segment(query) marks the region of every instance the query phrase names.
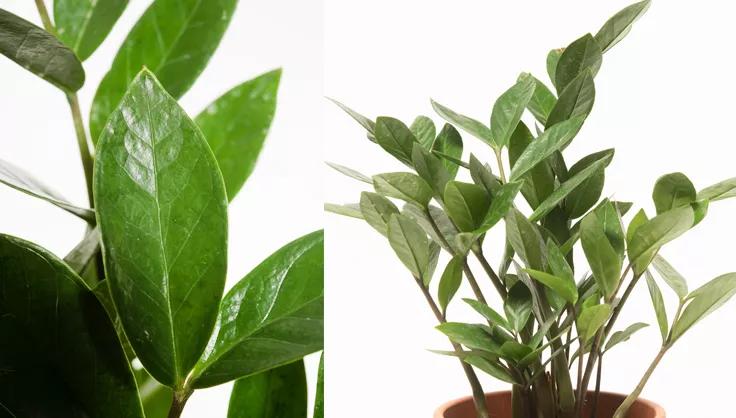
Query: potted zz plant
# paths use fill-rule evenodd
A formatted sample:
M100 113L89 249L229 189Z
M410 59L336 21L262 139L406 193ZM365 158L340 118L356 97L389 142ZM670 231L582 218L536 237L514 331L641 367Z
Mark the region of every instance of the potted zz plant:
M562 153L578 133L592 107L595 93L594 79L605 53L620 41L649 6L648 0L627 7L608 20L595 35L586 34L562 49L551 50L546 64L554 90L530 74L523 74L494 104L488 126L432 101L433 109L447 122L437 135L432 120L421 115L409 126L389 116L371 120L337 103L366 129L369 138L412 171L385 173L369 177L343 166L331 165L337 170L373 187L361 194L359 204L326 204L326 210L364 220L385 237L401 262L405 265L439 324L436 328L449 338L453 350L439 353L458 358L472 390L472 398L451 402L438 410L435 418L646 418L665 417L662 408L638 397L662 357L697 322L727 301L736 291L736 273L725 274L692 291L675 268L658 253L662 247L702 222L710 202L736 196L736 177L698 191L683 173L664 174L654 185L655 214L640 210L624 221L633 204L601 198L606 168L613 158L613 149L599 151L570 164ZM647 324L637 323L620 328L616 321L637 284L647 282L662 337L661 349L629 396L601 392L601 364L605 354ZM460 129L486 143L494 156L494 169L471 154L464 160ZM452 322L446 315L450 302L468 304L479 314L477 323ZM484 252L484 241L500 235L505 224L505 251L494 267ZM484 394L476 375L480 371L511 385L511 391ZM660 280L673 289L678 301L676 312L669 322L659 284ZM449 254L449 262L441 269L435 294L432 279L442 250ZM464 280L472 290L472 297L456 302L455 293ZM477 259L487 277L481 278L468 265L469 258ZM527 110L536 121L535 134L521 118ZM501 306L489 303L487 287L500 296ZM573 252L580 246L585 260L573 259ZM576 272L589 272L576 282Z
M0 160L0 182L60 207L88 224L86 237L63 259L22 238L0 234L0 417L178 418L193 391L235 380L228 414L230 418L262 416L307 417L307 386L302 358L323 348L323 233L317 230L288 244L263 261L223 296L227 265L228 205L251 173L274 114L280 69L233 87L192 121L176 101L195 81L219 43L236 6L236 0L209 2L154 1L130 32L99 87L91 108L89 141L76 93L84 83L85 74L81 62L98 47L124 9L128 1L106 0L91 2L55 0L53 24L42 0L35 1L46 30L0 8L0 52L59 88L68 98L88 188L89 207L75 206L16 166ZM314 417L323 417L321 397L318 393Z

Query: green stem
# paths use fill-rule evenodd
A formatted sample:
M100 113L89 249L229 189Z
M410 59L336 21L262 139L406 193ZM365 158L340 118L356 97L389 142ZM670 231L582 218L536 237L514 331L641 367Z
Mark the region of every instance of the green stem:
M168 418L180 418L180 417L187 402L193 391L189 389L184 390L175 392L172 400L172 404L169 411Z
M627 396L614 414L612 418L625 418L628 411L632 404L636 401L643 390L647 382L667 351L669 347L664 345L660 350L645 373L632 393Z
M500 180L501 178L502 183L506 183L507 181L505 173L502 155L502 153L500 149L496 149L498 150L494 150L499 170Z
M507 290L505 286L488 261L483 254L482 250L473 251L476 256L482 267L491 280L494 286L503 300L507 299Z
M44 27L46 31L56 36L55 28L50 18L48 11L44 2L44 0L35 0L35 3L42 21Z

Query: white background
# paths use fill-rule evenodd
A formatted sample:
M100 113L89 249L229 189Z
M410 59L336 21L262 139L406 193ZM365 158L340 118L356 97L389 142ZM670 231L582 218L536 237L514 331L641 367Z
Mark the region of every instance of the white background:
M322 33L321 1L263 0L247 0L240 3L222 42L206 70L181 102L190 115L195 115L210 102L235 85L274 68L283 67L278 107L272 128L255 171L229 208L230 235L228 288L234 284L264 258L289 241L320 227L322 222L320 171L321 167ZM83 204L86 200L84 180L67 103L61 92L4 57L0 57L0 120L3 124L0 139L0 158L24 168L58 190L71 201ZM0 232L12 234L40 244L60 256L65 255L84 234L84 225L66 212L2 186L0 190ZM87 83L80 93L85 121L97 85L109 67L120 43L151 1L131 0L128 8L105 43L85 64ZM183 416L188 418L225 417L231 384L197 391L189 402ZM33 2L29 0L0 0L0 6L40 25ZM317 355L309 358L307 371L310 381L310 393L315 389Z
M593 32L630 1L552 1L326 0L325 39L325 92L370 117L390 115L408 122L423 113L440 122L428 103L430 98L487 123L494 99L514 83L520 71L530 71L546 82L545 57L550 48L562 47L587 32ZM698 2L657 1L628 37L606 55L596 82L597 96L593 114L567 152L569 162L591 152L615 146L617 153L607 172L605 195L637 203L652 215L651 188L660 174L683 170L699 188L735 175L733 121L736 65L732 45L736 35L732 3L710 0ZM434 320L417 288L382 236L358 220L331 215L326 217L327 245L327 413L328 417L430 417L434 408L445 401L470 393L457 361L427 352L426 348L449 349L440 332L433 330ZM733 356L736 301L699 324L669 352L643 394L664 405L670 418L732 416L733 381L726 377L736 372ZM662 252L689 280L691 289L727 271L735 271L734 242L736 200L714 203L705 221L677 242L667 246ZM620 328L640 320L653 325L610 353L604 368L604 389L629 393L657 351L660 338L645 286L639 286L619 321ZM369 174L407 169L365 138L363 129L333 105L325 105L325 158ZM326 200L339 203L356 202L364 185L325 168ZM486 252L497 266L503 227L495 228L487 238ZM466 148L493 164L489 147L464 134ZM450 319L480 321L458 303L448 311ZM506 387L484 377L486 391ZM670 309L675 302L670 291L663 287ZM484 281L486 295L492 294L492 287Z

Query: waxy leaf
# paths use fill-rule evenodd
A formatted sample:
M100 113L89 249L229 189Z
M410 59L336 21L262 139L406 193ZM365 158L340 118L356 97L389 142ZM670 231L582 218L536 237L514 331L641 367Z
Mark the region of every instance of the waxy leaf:
M641 274L649 264L658 250L665 244L675 239L690 229L695 224L695 211L689 206L670 210L659 215L644 223L636 229L631 238L628 248L629 261L633 264L635 274Z
M604 24L595 36L596 40L603 52L606 52L627 35L635 21L644 14L651 4L651 0L645 0L628 6L617 13Z
M574 282L574 273L571 267L567 261L562 251L551 238L547 240L547 258L550 269L554 275L565 280Z
M583 125L584 117L577 117L557 124L548 129L539 137L531 142L516 160L511 172L510 181L519 180L526 173L555 152L561 149L573 139Z
M499 192L502 184L500 179L494 175L493 175L491 167L487 164L482 163L475 155L471 153L468 164L471 177L474 183L485 188L488 194L492 196Z
M434 152L439 152L446 156L458 159L462 158L463 146L462 139L459 132L450 124L445 124L443 128L438 135L433 144L431 150ZM454 178L459 168L459 165L445 159L443 159L443 163L452 178Z
M552 110L555 106L557 99L545 84L534 77L535 85L535 89L531 99L528 104L527 107L533 115L541 124L546 126L547 120Z
M509 211L513 204L515 198L523 185L523 181L516 181L503 184L492 197L490 206L482 221L481 225L475 232L479 234L486 232L498 223Z
M191 374L193 388L214 386L235 379L260 373L295 361L323 348L323 246L324 236L322 231L315 231L288 244L271 255L248 274L229 291L222 301L215 331L204 353Z
M729 273L720 276L714 279L692 292L687 298L689 302L674 325L671 337L671 342L676 341L696 323L726 303L736 292L736 273Z
M251 376L237 380L234 385L231 393L227 418L307 418L307 386L304 362L300 360L295 362Z
M731 178L707 187L697 193L697 200L701 200L716 201L736 197L736 176L735 178Z
M451 322L447 322L435 327L440 331L456 343L461 344L470 349L489 350L497 345L487 331L485 326L476 324L470 324Z
M578 294L576 284L574 281L541 271L530 269L525 269L525 271L533 278L551 289L568 302L573 304L577 302Z
M548 75L553 85L556 85L556 72L557 66L562 55L565 49L563 48L559 48L550 50L547 56L546 61L546 67Z
M457 239L458 231L454 224L443 210L435 206L430 205L427 210L420 208L413 204L406 204L402 209L402 214L409 217L417 223L433 241L441 245L446 250L451 253L463 253L462 249L457 246ZM435 231L435 225L439 232Z
M388 224L388 236L389 242L400 260L415 277L427 283L428 279L424 276L424 272L430 260L430 243L424 230L414 221L407 216L398 214L399 215L392 215Z
M211 334L225 282L227 251L227 200L223 182L215 159L199 129L149 72L143 71L133 82L100 138L95 168L94 189L97 202L97 218L102 232L106 272L125 332L141 362L158 381L172 387L180 386L204 349Z
M532 208L536 207L554 191L555 185L555 174L550 167L549 160L539 163L518 179L525 181L521 189L521 193ZM512 172L519 158L534 140L532 134L524 123L520 122L510 141L508 151L509 160Z
M489 306L488 305L473 299L463 299L464 303L465 302L486 319L493 324L501 327L510 332L513 331L512 327L504 317Z
M418 175L426 181L432 188L436 196L441 196L444 192L446 184L453 178L446 168L442 160L430 152L417 142L413 145L412 158L413 165Z
M94 1L84 0L54 0L54 22L58 37L67 45L72 48L81 60L85 60L97 49L107 36L116 22L127 6L129 0L98 0Z
M2 409L12 417L40 416L61 417L144 418L134 377L113 326L102 305L76 274L59 259L44 249L26 241L6 235L0 235L0 269L3 273L0 283L0 346L0 402Z
M324 350L321 355L319 364L317 385L314 405L313 418L324 418Z
M523 74L519 79L516 84L506 91L498 98L493 107L491 117L491 136L496 149L500 149L508 145L511 136L515 130L525 109L533 96L536 86L534 78L528 74Z
M490 197L484 188L475 184L452 181L447 183L444 193L444 202L447 213L461 232L471 232L480 226L490 206Z
M388 223L392 215L400 213L398 208L388 199L378 194L369 192L362 192L361 195L359 210L366 222L384 236L388 235Z
M402 122L394 118L386 117L379 117L376 121L375 132L376 140L379 145L390 154L408 166L412 168L412 152L413 146L417 141L410 129Z
M527 285L519 281L510 290L504 304L504 310L509 323L515 331L519 331L524 328L531 315L533 306L532 295Z
M596 283L606 298L610 297L616 290L620 279L622 264L622 259L610 242L605 232L605 227L602 221L596 213L591 213L582 220L580 229L582 246Z
M554 107L551 111L547 120L545 126L550 127L556 124L569 119L580 116L585 117L591 112L595 98L595 87L592 73L588 70L585 70L571 81L567 87L562 92Z
M81 63L73 51L51 34L31 23L5 10L0 8L0 52L24 68L67 92L75 92L81 88L85 80L85 74Z
M462 279L464 262L465 261L463 257L453 257L447 265L440 279L438 290L438 302L443 313L446 312L447 307L462 283Z
M609 350L620 343L625 342L629 340L633 334L642 329L649 326L648 324L639 322L631 325L625 329L621 331L614 332L608 340L605 347L605 351Z
M377 193L390 197L396 198L408 202L412 202L422 207L426 207L432 198L433 194L431 187L420 177L411 173L398 172L392 173L379 174L373 177L373 181L374 187Z
M338 101L331 98L327 98L339 107L344 111L363 127L367 132L368 137L371 141L376 142L375 135L375 122L350 108Z
M176 98L181 97L191 86L204 69L219 43L229 23L235 7L237 0L225 0L214 2L205 2L198 0L156 0L147 9L129 33L115 56L111 68L101 82L96 92L91 109L89 125L92 139L97 141L108 119L120 103L135 75L145 67L154 73L167 92Z
M434 109L442 118L479 139L492 146L494 145L492 134L490 129L482 123L476 120L457 113L432 100L431 103Z
M594 172L576 188L567 195L564 206L565 211L570 219L575 219L581 217L597 203L602 193L605 179L605 170L598 170ZM604 150L584 157L574 164L568 171L569 178L573 178L580 173L586 170L592 165L596 164L608 154L613 154L613 150Z
M691 181L682 173L672 173L660 177L655 184L652 196L658 214L659 214L678 207L687 206L695 201L697 193Z
M653 259L652 264L662 278L677 295L682 300L686 298L688 294L688 286L686 281L682 275L678 272L660 255L656 255Z
M639 227L644 224L648 222L648 218L644 210L640 209L634 216L631 220L628 227L626 234L626 242L630 245L634 235Z
M345 204L341 205L332 203L324 203L324 210L328 212L334 213L340 215L354 218L363 220L364 217L361 211L359 204Z
M612 308L609 304L600 304L598 305L590 306L583 309L577 320L577 330L581 340L586 342L591 340L595 335L599 329L603 326L610 316Z
M354 179L365 183L372 184L372 179L368 176L361 173L353 169L337 164L329 162L324 162L329 166L335 170L345 175Z
M597 215L598 219L603 227L603 230L609 242L621 259L624 259L625 249L625 239L621 217L622 216L615 203L607 199L606 199L594 209L594 213Z
M196 117L195 121L202 131L216 158L224 180L229 201L233 199L253 171L274 115L281 70L275 70L243 83L233 88L218 98Z
M94 260L100 249L100 242L101 236L99 227L95 227L86 234L82 241L79 242L64 258L64 262L73 270L85 279L85 278L82 274L90 265ZM85 280L86 283L92 287L96 284Z
M667 313L662 294L660 289L650 272L645 270L645 275L649 292L655 312L661 335L663 342L666 342L669 331L669 324L667 316Z
M140 369L134 370L145 415L146 418L167 418L172 404L174 394L172 389L167 386L161 384L154 379L142 366Z
M436 135L436 128L433 121L428 116L417 116L410 127L410 130L419 143L427 150L430 150L435 139Z
M29 195L46 201L88 222L95 223L95 215L93 210L76 206L69 203L60 194L33 177L31 174L20 168L0 159L0 183Z
M521 212L513 207L507 214L505 218L507 239L514 250L529 268L540 270L544 270L546 265L545 246L541 235L536 225L529 221Z
M580 74L587 70L591 72L592 76L595 76L600 68L602 61L602 53L601 48L591 34L586 34L569 45L561 55L555 71L555 85L560 95L570 83Z
M507 383L514 384L519 384L520 382L513 378L509 372L501 365L488 359L475 355L468 355L463 358L463 361L483 371L493 377Z

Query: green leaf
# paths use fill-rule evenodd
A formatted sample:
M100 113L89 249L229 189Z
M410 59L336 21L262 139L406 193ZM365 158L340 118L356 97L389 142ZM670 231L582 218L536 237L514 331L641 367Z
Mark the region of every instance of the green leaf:
M612 308L609 304L600 304L598 305L590 306L582 310L577 320L577 330L581 340L586 342L591 340L595 335L599 329L603 326L610 316Z
M361 195L359 210L366 222L384 236L387 236L388 230L388 223L392 215L400 213L398 208L388 199L378 194L369 192L362 192Z
M555 152L561 149L573 139L580 129L584 121L584 117L577 117L557 124L548 129L539 137L530 143L516 161L511 172L510 180L514 181L519 179L530 170Z
M565 199L564 208L569 218L574 219L581 217L597 203L602 193L605 180L605 170L598 170L594 172L576 188L569 193ZM571 178L586 170L592 165L596 164L608 154L614 154L612 149L594 153L582 158L571 167L568 171L568 176Z
M544 270L546 263L546 254L544 242L540 233L536 225L531 222L520 212L512 207L505 217L507 238L512 247L526 265L531 268L539 270Z
M372 179L368 176L348 167L344 166L334 163L329 162L325 162L328 166L341 173L356 180L360 181L365 183L372 184Z
M517 282L509 291L508 296L504 304L504 310L510 324L515 331L519 331L524 328L531 315L533 303L531 294L525 283Z
M127 6L129 0L100 0L96 1L80 0L54 0L54 22L58 37L67 45L72 48L81 60L87 59L100 45L105 39Z
M669 331L669 324L667 314L662 294L660 289L650 272L647 270L645 273L648 289L655 312L661 335L663 342L666 342Z
M697 193L691 181L682 173L672 173L660 177L655 184L652 196L657 210L657 215L678 207L687 206L695 201Z
M548 161L542 161L518 179L525 181L521 189L521 193L532 208L536 207L554 191L555 185L555 175ZM513 170L519 158L534 140L532 134L524 123L520 122L509 143L508 155L512 171Z
M433 194L432 190L425 180L415 174L402 172L380 174L373 177L373 182L376 192L383 195L403 200L403 201L415 203L421 207L426 207L432 198Z
M546 61L546 67L548 75L553 84L556 85L556 72L557 66L561 57L564 52L565 48L559 48L550 50L547 56Z
M576 284L574 281L541 271L530 269L525 269L525 271L533 278L551 289L568 302L575 304L578 298L578 294Z
M468 298L462 300L465 302L477 312L490 322L495 325L499 326L512 333L513 328L503 316L494 310L486 304L473 299L466 299Z
M359 204L344 204L342 205L330 203L324 203L324 210L328 212L334 213L340 215L354 218L359 219L364 219L361 209Z
M535 82L535 89L531 99L528 104L527 107L533 115L542 125L546 125L550 113L555 106L557 99L545 84L532 76Z
M463 144L460 133L450 124L445 124L432 145L431 150L456 159L462 158ZM452 179L455 177L459 168L458 164L443 159L443 162Z
M604 24L595 36L595 39L600 46L603 52L606 52L627 35L635 21L644 14L651 4L651 0L645 0L628 6L617 13Z
M430 283L436 269L439 260L439 256L441 249L440 245L435 242L431 241L429 243L429 260L427 264L423 267L421 271L423 282L425 286L429 286Z
M85 74L81 63L72 50L67 47L53 35L20 17L0 8L0 52L7 57L29 71L67 92L75 92L83 86L85 79Z
M678 296L682 300L686 298L688 294L688 286L686 281L682 275L678 272L660 255L656 255L653 260L652 264L656 270L657 270L661 277Z
M613 333L606 344L604 352L609 350L620 343L625 342L629 340L633 334L642 329L649 326L648 324L639 322L631 325L624 330Z
M416 222L404 215L396 214L391 216L388 225L388 238L391 246L401 261L416 278L420 279L424 282L423 272L429 263L430 257L429 241L425 232Z
M592 76L596 75L602 63L602 53L601 48L591 34L586 34L569 45L562 54L557 65L555 75L555 83L558 93L563 92L568 85L580 74L587 70L591 72Z
M463 257L453 257L447 265L440 279L438 290L438 302L443 313L446 312L448 304L452 299L459 288L462 282L464 259Z
M338 101L331 98L327 98L339 107L350 116L364 128L367 132L368 137L371 141L376 142L375 133L375 122L350 108Z
M595 280L599 288L603 293L606 298L611 297L617 288L620 278L622 263L621 259L609 240L605 232L605 227L602 221L597 214L593 212L587 215L582 221L580 229L582 246L587 260L589 264Z
M125 331L142 363L158 381L172 387L180 386L203 351L212 331L225 282L227 229L227 199L216 161L199 129L148 71L143 71L133 82L100 138L94 175L98 223L102 231L106 270L115 303L119 310Z
M228 418L307 418L307 386L304 362L300 360L295 362L282 366L251 376L237 380L234 385L231 394L228 409Z
M474 136L489 145L494 146L492 134L490 129L482 123L476 120L457 113L432 100L431 103L433 108L442 118Z
M324 350L321 355L320 360L318 372L318 378L315 399L313 418L324 418Z
M532 353L533 349L527 346L512 340L513 341L508 341L503 344L502 345L500 350L503 357L518 363L528 355Z
M484 188L472 183L465 183L456 181L452 181L447 183L444 193L444 202L447 213L461 232L471 232L480 226L490 206L490 197Z
M261 263L232 288L222 300L216 328L206 350L194 369L190 378L194 388L210 387L235 379L254 375L298 360L306 355L321 350L323 346L323 273L324 235L322 231L315 231L296 240L279 249Z
M113 326L102 305L79 277L59 259L43 248L15 237L0 234L0 269L3 273L0 287L0 368L3 372L0 381L0 402L5 412L17 417L46 416L119 418L143 418L143 413L134 377Z
M621 217L619 210L614 203L607 199L605 199L594 211L602 225L605 234L609 242L621 259L624 258L626 244Z
M695 217L695 211L690 207L681 207L663 213L644 223L636 229L629 244L628 251L629 259L634 267L635 274L641 274L649 264L658 250L665 244L675 239L686 232L694 225Z
M523 185L523 181L504 183L492 197L490 206L482 221L480 226L475 232L478 234L485 233L498 223L502 219L503 219L512 207L515 198Z
M412 158L413 165L418 175L426 181L432 188L437 196L441 196L444 192L447 182L453 178L446 168L442 160L434 155L417 142L413 145Z
M719 276L692 292L687 298L689 302L678 319L677 318L672 331L671 342L676 341L696 323L726 303L736 292L736 273L730 273Z
M534 93L536 85L535 80L530 74L522 74L516 84L510 88L498 98L493 107L491 117L491 135L496 149L500 149L508 145L511 136L515 130L525 109L529 103Z
M736 177L734 177L715 184L705 188L697 193L697 200L701 200L716 201L734 197L736 197Z
M119 105L135 75L144 67L154 73L167 92L176 98L181 97L191 86L204 69L219 43L229 23L238 0L225 0L213 2L170 0L155 0L140 18L124 40L113 61L111 68L102 80L96 92L91 109L89 125L91 136L94 141L99 138L108 119Z
M436 135L436 128L433 121L428 116L417 116L410 127L410 129L416 139L426 150L430 150L435 139Z
M456 237L458 234L458 230L443 210L437 207L430 205L426 211L413 204L407 204L403 206L402 214L407 216L413 220L431 237L433 241L441 245L450 253L463 253L456 244ZM439 235L435 230L433 225L436 225L439 231Z
M277 95L282 70L278 69L267 73L234 87L211 103L195 119L215 155L224 179L229 201L233 199L251 174L255 166L273 118L275 111Z
M574 273L571 267L568 263L562 251L552 239L547 239L547 259L551 270L554 275L565 280L574 282Z
M489 195L493 196L500 191L502 184L499 178L492 174L491 167L487 164L482 163L472 152L470 155L468 167L472 179L474 183L485 188Z
M413 145L417 140L409 128L402 122L397 119L388 117L379 117L376 121L375 134L377 143L385 150L407 166L412 167L412 153Z
M95 227L86 234L82 241L79 242L71 252L64 258L64 262L74 271L81 276L90 264L98 253L100 249L100 242L101 236L99 228ZM85 280L89 287L93 287L95 283L91 283Z
M475 355L469 355L463 358L463 361L483 371L493 377L507 383L514 384L518 384L520 383L509 374L501 365L496 362L493 362L485 358Z
M69 203L58 193L35 178L29 173L22 169L10 163L0 159L0 183L26 194L46 201L88 222L95 223L95 215L93 210L76 206Z
M489 350L497 345L493 340L491 336L483 325L451 322L446 322L435 327L455 343L461 344L470 349Z
M537 221L541 219L554 209L561 202L586 181L604 170L610 163L614 154L614 150L610 149L597 154L598 159L593 162L585 168L576 173L558 187L549 197L539 204L530 217L530 221Z
M640 209L634 216L630 222L627 230L626 237L626 242L630 245L634 235L635 235L637 229L642 225L648 222L648 218L644 210Z
M145 415L146 418L167 418L173 399L174 391L170 388L157 382L142 366L140 369L134 370Z
M569 84L562 92L554 107L550 113L545 126L549 127L566 120L577 117L587 117L592 110L595 98L595 87L592 73L586 69L573 79Z

